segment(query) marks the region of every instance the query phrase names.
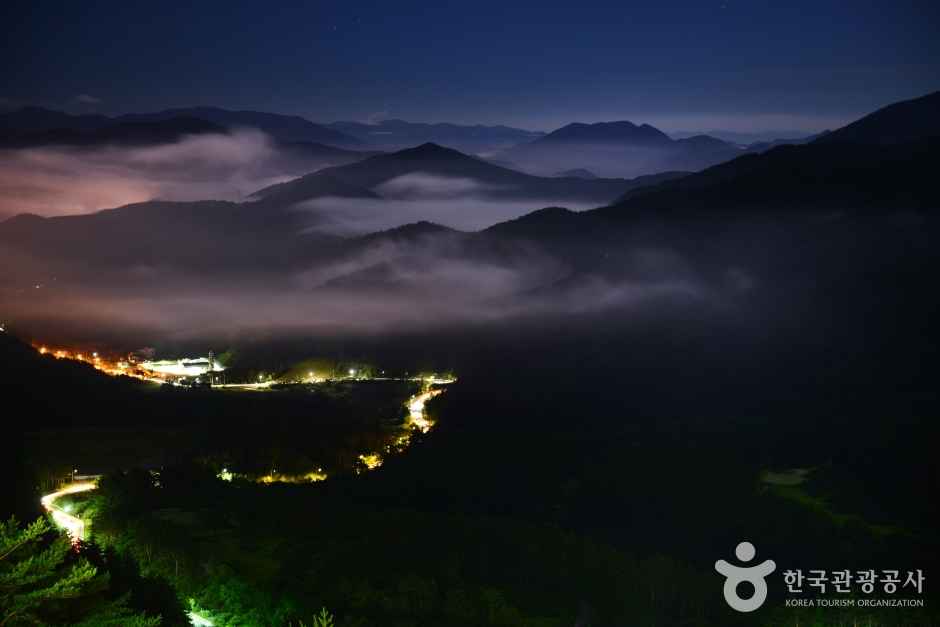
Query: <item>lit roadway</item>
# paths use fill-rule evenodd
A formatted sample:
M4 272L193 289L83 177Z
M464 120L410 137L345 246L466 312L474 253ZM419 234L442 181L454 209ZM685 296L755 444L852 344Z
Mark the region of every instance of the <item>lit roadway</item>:
M72 483L59 490L43 496L41 500L42 506L49 512L55 524L67 532L74 544L85 539L85 524L83 520L72 515L56 504L56 500L64 496L94 490L97 486L94 481ZM191 625L199 627L211 627L215 624L209 619L194 611L187 612Z
M51 515L56 525L66 530L73 542L77 542L85 539L85 524L83 520L70 514L54 503L57 499L63 496L92 490L96 488L96 482L80 482L71 484L55 492L46 495L41 498L41 504Z
M407 404L409 411L409 416L410 424L419 429L422 433L427 433L434 424L425 416L425 405L427 401L441 393L441 390L428 390L428 391L412 397Z

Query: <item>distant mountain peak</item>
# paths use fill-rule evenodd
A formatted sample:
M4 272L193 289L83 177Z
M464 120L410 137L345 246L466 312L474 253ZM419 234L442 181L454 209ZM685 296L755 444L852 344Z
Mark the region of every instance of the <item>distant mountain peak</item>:
M608 203L634 187L635 183L621 179L558 178L540 177L516 171L432 142L426 142L417 146L391 153L385 153L345 165L326 168L305 176L258 191L252 197L285 205L325 196L403 198L433 198L459 196L484 196L490 199L544 199L557 202Z
M427 142L417 146L381 155L377 158L388 161L428 161L439 162L443 161L458 162L477 162L484 163L477 158L454 149L450 148L431 142Z
M436 235L448 233L461 233L461 231L427 220L422 220L417 222L409 223L396 227L362 236L360 239L365 240L398 239L414 239L430 235Z
M706 146L714 145L723 147L728 145L728 143L718 138L705 134L699 134L675 141L691 144Z
M399 152L418 151L426 151L445 152L449 153L460 154L457 150L445 147L439 144L432 142L425 142L411 149L406 149Z
M934 178L940 145L940 91L923 97L892 104L845 126L808 141L787 145L776 145L772 142L754 146L741 156L679 179L632 190L611 207L595 210L600 216L632 216L640 212L677 211L696 212L763 211L828 211L839 210L862 211L933 211L939 206Z
M594 173L587 169L583 168L573 168L556 173L555 176L561 178L569 178L592 179L598 178Z
M601 142L624 143L668 143L672 141L665 133L648 124L637 125L626 120L608 122L586 123L574 122L554 131L537 141Z
M600 177L635 177L673 171L695 171L738 156L740 149L732 144L707 136L697 136L689 139L675 140L650 124L637 124L626 120L590 124L578 122L569 124L531 142L518 145L497 153L497 158L516 164L528 172L544 175L554 175L576 169L585 169Z

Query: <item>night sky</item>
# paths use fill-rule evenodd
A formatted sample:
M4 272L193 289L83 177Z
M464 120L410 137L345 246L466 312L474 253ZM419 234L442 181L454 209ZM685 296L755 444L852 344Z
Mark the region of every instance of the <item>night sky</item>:
M940 87L940 33L936 3L883 1L691 2L413 2L400 0L393 2L321 2L285 7L278 2L194 2L174 7L172 2L7 2L4 57L8 64L0 94L3 109L31 103L74 112L122 113L201 104L299 114L316 121L393 117L411 120L509 124L534 129L551 129L569 122L623 119L652 123L668 131L725 129L734 131L787 130L812 131L834 126L891 102L928 93Z

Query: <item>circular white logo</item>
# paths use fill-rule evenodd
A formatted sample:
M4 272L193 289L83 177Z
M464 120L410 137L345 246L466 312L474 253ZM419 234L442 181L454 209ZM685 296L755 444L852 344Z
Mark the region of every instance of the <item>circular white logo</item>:
M766 599L768 590L765 578L775 570L776 564L771 559L749 567L736 566L724 560L718 560L715 565L716 571L726 577L723 589L725 600L732 609L741 612L753 612L762 606ZM754 545L745 541L737 545L735 552L737 559L744 563L750 562L754 559L756 552ZM753 595L745 599L738 594L737 586L746 581L754 586Z

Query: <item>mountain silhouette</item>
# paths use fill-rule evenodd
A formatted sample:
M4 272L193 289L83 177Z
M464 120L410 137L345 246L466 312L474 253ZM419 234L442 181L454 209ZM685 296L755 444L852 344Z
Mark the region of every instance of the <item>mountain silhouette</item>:
M940 195L933 181L936 162L940 162L940 126L935 115L940 99L940 92L890 105L837 130L821 133L801 143L780 145L760 153L750 153L698 172L630 190L613 205L579 213L550 207L489 227L484 233L542 242L555 238L569 242L584 240L599 246L617 222L637 219L668 224L674 219L681 225L683 217L698 214L714 216L715 224L730 216L800 211L857 212L927 211L940 209ZM917 121L915 133L909 120Z
M746 152L753 153L765 152L770 149L778 146L789 145L800 145L812 142L826 135L832 131L824 130L825 131L804 137L788 138L781 138L765 141L759 141L748 144L745 148Z
M80 115L73 115L40 107L31 106L0 114L0 129L5 133L27 133L47 131L60 129L81 130L94 130L114 123L113 119L103 115L92 114Z
M202 121L206 129L212 128L221 131L239 128L257 128L281 143L311 142L339 147L362 148L362 142L331 128L311 122L301 117L254 111L234 111L213 107L195 107L171 109L157 112L128 114L115 117L100 115L77 115L36 107L26 107L12 112L0 114L0 137L7 138L7 142L26 145L31 139L44 144L57 135L70 142L92 143L98 132L103 142L134 143L133 137L146 135L146 129L170 128L180 120L187 120L186 124L193 126ZM154 132L157 142L161 137L160 132ZM129 134L129 140L123 137L122 132ZM111 129L107 134L103 129Z
M523 239L537 240L565 233L571 233L570 229L576 225L579 231L584 222L578 218L579 213L560 207L546 207L514 219L491 226L482 232L488 235L495 235L503 237L513 237Z
M62 283L96 276L114 286L126 279L125 270L132 267L146 268L155 275L175 271L185 274L265 273L312 258L328 251L331 238L317 234L304 234L304 216L294 212L273 212L249 203L218 201L177 202L149 201L82 215L45 217L23 213L0 223L0 253L14 251L27 256ZM29 272L25 261L21 271Z
M118 121L155 121L184 116L198 118L229 128L247 127L259 129L279 141L286 142L314 142L341 147L361 148L362 142L351 136L323 125L313 123L303 117L255 111L236 111L213 107L191 107L172 109L150 113L130 114L118 117Z
M332 168L327 168L287 182L276 184L254 192L249 198L267 206L284 207L314 199L327 197L350 198L379 199L379 195L366 188L345 181L341 178L331 175Z
M802 210L813 209L846 210L894 209L899 210L926 210L939 208L940 200L934 174L940 155L940 123L936 114L940 109L940 91L924 97L891 105L805 144L780 146L759 154L748 154L683 178L630 192L615 206L600 210L607 215L626 215L636 210L679 211Z
M186 117L177 117L151 122L125 122L82 128L56 127L39 130L16 130L0 131L0 147L17 148L44 146L149 145L175 142L186 136L203 134L226 133L226 129L210 122L196 118Z
M816 142L852 142L868 144L893 144L914 142L929 137L940 137L940 90L921 97L892 104L865 116L837 130L819 137Z
M383 194L375 189L381 185L408 175L421 175L435 177L434 183L445 192L450 180L455 185L475 185L475 193L490 198L534 198L556 201L610 202L632 188L652 183L646 180L602 179L564 179L540 177L514 171L433 143L427 143L416 147L369 158L349 165L327 168L301 178L260 190L252 196L269 202L292 203L325 196L369 197ZM416 181L417 192L420 196L420 181Z
M185 282L203 276L264 275L281 269L302 267L321 259L335 259L351 248L355 251L381 240L405 245L431 237L463 238L456 231L424 222L357 240L325 234L319 229L324 217L313 211L293 211L295 205L321 197L360 199L381 208L388 181L417 179L420 187L427 178L447 192L453 181L459 181L456 194L482 194L488 199L522 199L533 202L576 200L604 205L638 185L649 184L650 180L543 178L512 171L434 144L427 144L395 153L377 155L349 165L326 168L291 181L260 190L248 203L212 201L186 202L149 201L90 214L44 218L33 215L19 215L0 223L0 253L12 255L3 262L18 267L18 274L60 277L60 281L109 281L112 285L141 278L126 269L141 268L154 277L177 271Z
M331 161L336 165L342 165L381 154L379 151L349 150L316 142L304 141L296 141L294 142L281 142L277 145L285 154L306 158Z
M575 143L622 143L640 145L658 145L667 144L673 141L665 133L647 124L637 125L627 121L615 121L590 124L580 123L572 123L550 133L539 140L542 144L571 142Z
M556 173L555 176L561 178L571 178L594 179L598 177L594 173L584 168L574 168Z
M205 276L242 280L249 276L264 281L323 264L337 263L341 269L331 275L331 286L375 286L399 276L388 263L421 275L429 265L429 250L452 261L526 265L521 250L540 250L539 258L560 259L573 272L607 276L648 270L641 264L631 271L630 245L644 246L666 230L673 233L677 245L687 241L688 233L721 236L722 228L750 216L793 217L810 232L823 223L828 237L838 235L838 225L828 217L838 213L858 217L900 211L925 213L940 208L940 196L934 183L936 163L940 162L940 136L930 126L910 141L883 140L902 136L899 123L889 107L837 131L806 144L780 146L759 154L747 154L694 174L675 173L632 180L612 179L543 178L513 171L435 144L374 156L348 165L332 167L259 191L255 202L147 202L88 215L47 218L22 214L0 223L0 254L11 255L1 260L17 277L56 276L61 281L138 285L150 281L199 281ZM601 208L577 213L554 205L474 233L458 232L427 221L350 239L310 230L311 212L290 211L295 204L321 196L360 198L381 204L388 182L419 174L444 181L474 181L470 189L493 198L602 198L598 204L618 200ZM376 248L394 251L394 260L383 254L359 264L344 263ZM912 101L917 108L932 106L930 98Z
M675 140L649 124L638 125L628 121L616 121L591 124L572 123L531 142L519 145L497 153L496 157L515 163L527 171L539 174L547 174L577 168L587 169L601 176L633 177L669 171L695 171L740 155L742 150L732 144L709 136L701 135L679 140Z
M390 229L361 236L357 239L361 242L390 241L400 242L403 241L413 241L420 238L430 236L435 236L445 234L459 234L461 232L452 228L428 221L418 221L420 222L411 223Z
M368 144L385 149L397 150L425 143L434 143L454 148L464 152L477 153L489 152L532 140L541 137L543 133L499 125L494 126L476 125L462 125L446 123L418 123L395 119L389 119L372 124L348 121L332 122L329 127L357 138Z

